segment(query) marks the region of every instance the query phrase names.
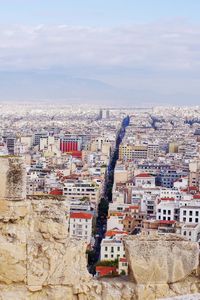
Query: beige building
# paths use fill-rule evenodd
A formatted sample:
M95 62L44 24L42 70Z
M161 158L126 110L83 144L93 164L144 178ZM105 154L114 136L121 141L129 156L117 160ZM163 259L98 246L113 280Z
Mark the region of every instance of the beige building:
M198 160L191 162L189 165L189 172L190 170L189 177L189 186L196 186L194 187L200 188L200 160Z

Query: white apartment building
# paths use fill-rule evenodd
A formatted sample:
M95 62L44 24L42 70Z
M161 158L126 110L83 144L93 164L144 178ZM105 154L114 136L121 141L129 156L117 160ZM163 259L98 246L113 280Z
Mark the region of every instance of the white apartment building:
M155 177L154 177L147 173L142 173L135 176L135 185L136 187L151 188L155 188Z
M98 204L100 195L100 189L99 185L95 184L96 183L86 180L69 180L64 183L63 194L66 198L67 199L71 200L72 199L79 199L83 198L87 199L91 202Z
M148 144L147 148L147 152L148 158L157 158L159 151L159 145L157 144Z
M156 212L156 220L163 220L165 221L178 220L178 216L179 206L177 202L175 202L173 198L166 198L162 200L161 201L158 205L157 203Z
M112 215L108 217L107 222L107 230L117 229L119 230L123 230L123 220L124 216L123 215L119 215L120 214L116 215Z
M91 240L92 234L92 223L93 215L89 213L83 212L71 212L70 215L70 226L69 224L70 236L72 238L77 238L83 240L89 244Z
M160 198L173 198L177 200L181 199L181 195L180 191L176 188L161 188L160 191Z
M113 237L107 237L101 241L101 260L114 260L118 258L124 258L125 256L125 252L123 243L121 239L117 235Z
M189 240L193 242L200 242L200 224L183 224L183 226L181 228L181 234L182 236L187 238Z
M196 224L200 223L200 206L183 206L181 207L180 208L180 222L191 223Z

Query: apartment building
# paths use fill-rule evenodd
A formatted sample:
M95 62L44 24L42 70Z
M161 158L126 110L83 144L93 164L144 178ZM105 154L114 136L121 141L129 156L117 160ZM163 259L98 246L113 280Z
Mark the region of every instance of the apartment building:
M180 208L180 222L191 223L197 224L200 223L200 206L183 206L181 207Z
M124 258L125 256L125 251L124 246L122 241L122 237L127 234L122 231L120 232L110 231L109 231L106 233L106 237L102 240L101 245L101 257L100 255L101 260L114 260L118 258Z
M100 192L100 186L91 181L87 180L70 180L70 179L65 181L63 190L63 194L66 198L67 199L71 200L72 199L77 199L79 200L85 198L83 199L87 199L91 202L98 204L99 200Z
M91 239L92 235L92 223L93 215L89 213L85 212L72 212L71 211L70 216L69 232L71 238L77 238L83 240L88 244L90 244Z

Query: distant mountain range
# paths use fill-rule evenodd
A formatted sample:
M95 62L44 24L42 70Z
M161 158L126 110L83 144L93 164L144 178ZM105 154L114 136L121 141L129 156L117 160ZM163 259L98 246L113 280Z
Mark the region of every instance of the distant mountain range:
M160 104L186 104L190 102L190 95L159 95L161 94L145 90L124 89L110 85L102 81L88 78L71 77L63 73L43 71L25 71L23 72L0 72L0 101L33 101L46 100L70 103L82 103L106 105L118 105L122 106L126 105L133 106L150 106ZM199 98L194 96L193 97L193 104L199 104ZM179 102L181 98L182 103Z

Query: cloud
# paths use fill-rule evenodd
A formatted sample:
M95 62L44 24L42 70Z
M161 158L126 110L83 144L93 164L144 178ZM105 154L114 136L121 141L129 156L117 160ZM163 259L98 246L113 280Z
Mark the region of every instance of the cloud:
M54 67L60 67L65 68L73 66L108 67L143 68L150 68L155 70L168 71L200 71L200 26L196 25L188 24L184 22L167 22L165 23L134 25L129 27L109 28L75 27L63 25L48 26L44 25L32 26L13 25L8 27L0 26L0 70L48 69Z

